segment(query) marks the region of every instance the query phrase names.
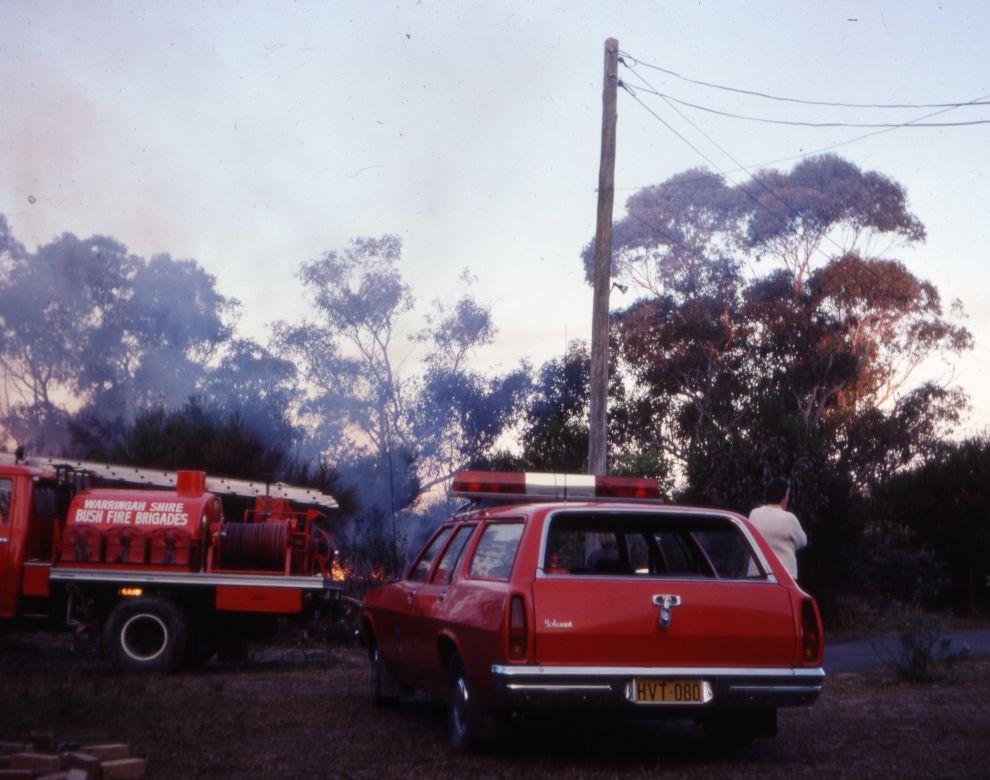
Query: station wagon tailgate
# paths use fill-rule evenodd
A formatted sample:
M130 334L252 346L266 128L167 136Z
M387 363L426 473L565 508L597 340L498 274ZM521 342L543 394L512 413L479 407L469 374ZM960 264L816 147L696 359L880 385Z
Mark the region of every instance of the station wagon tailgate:
M541 567L533 583L534 623L536 658L540 664L686 667L785 667L794 663L796 652L796 623L789 591L770 574L745 529L729 517L714 515L669 514L653 511L562 511L549 517Z

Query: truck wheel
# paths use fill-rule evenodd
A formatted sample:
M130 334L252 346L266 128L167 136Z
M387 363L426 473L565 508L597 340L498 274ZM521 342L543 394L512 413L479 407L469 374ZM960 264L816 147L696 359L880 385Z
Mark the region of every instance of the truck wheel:
M447 714L449 743L454 751L463 753L470 752L478 748L481 742L484 728L485 714L475 698L463 663L458 655L453 655L448 668L448 685Z
M104 645L111 661L116 669L129 671L168 672L177 668L186 657L188 634L187 621L183 612L172 602L156 597L144 597L122 601L113 608L105 624L103 635Z
M389 692L397 686L388 684L392 681L390 671L387 667L381 651L376 642L372 638L370 651L371 671L370 690L372 703L377 706L384 707L394 706L398 703L399 697Z

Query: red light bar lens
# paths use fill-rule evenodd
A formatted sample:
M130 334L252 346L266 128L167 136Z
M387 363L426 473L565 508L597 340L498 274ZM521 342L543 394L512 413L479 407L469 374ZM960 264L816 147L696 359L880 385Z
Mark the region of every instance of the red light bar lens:
M525 495L525 473L507 472L463 471L457 474L452 482L451 493L506 494Z
M659 483L654 479L627 477L596 477L596 493L597 497L640 499L660 499Z

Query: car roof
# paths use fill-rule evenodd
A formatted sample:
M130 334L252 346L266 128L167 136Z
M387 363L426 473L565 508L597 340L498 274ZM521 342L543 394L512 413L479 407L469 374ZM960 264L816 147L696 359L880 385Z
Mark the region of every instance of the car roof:
M537 516L563 510L573 511L633 512L637 513L652 512L667 515L711 515L741 517L738 513L725 509L663 503L655 501L612 501L591 500L587 501L537 501L480 503L463 507L450 519L454 521L468 519L502 519Z

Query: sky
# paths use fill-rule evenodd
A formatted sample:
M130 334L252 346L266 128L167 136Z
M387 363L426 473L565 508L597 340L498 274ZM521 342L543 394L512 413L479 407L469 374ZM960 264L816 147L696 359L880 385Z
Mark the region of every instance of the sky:
M217 278L219 292L242 301L241 333L264 341L267 322L304 317L308 304L296 274L300 264L359 237L395 233L403 242L403 270L424 311L433 299L454 300L462 289L461 270L471 268L476 298L492 306L499 335L478 358L486 369L508 370L525 358L537 364L562 354L568 341L590 336L591 294L578 256L595 232L601 127L604 41L616 37L627 63L619 78L728 113L813 122L907 122L937 109L888 111L802 106L705 88L647 66L655 65L699 81L801 99L845 103L961 103L990 96L990 3L900 1L598 2L464 2L425 0L306 2L45 2L5 0L0 5L0 207L17 239L32 249L63 233L112 236L143 258L160 252L196 260ZM737 185L768 163L787 171L799 156L829 148L866 170L878 170L905 186L911 208L928 228L926 244L895 250L912 272L937 284L945 302L960 298L977 346L959 360L926 366L928 377L965 388L973 404L962 433L984 432L990 427L990 277L984 244L990 165L990 125L892 130L796 127L745 121L682 106L684 118L640 87L636 94L658 117L619 90L614 217L632 193L689 168L706 165ZM990 118L990 107L963 107L928 120L950 122ZM405 359L414 364L418 347L409 342Z

